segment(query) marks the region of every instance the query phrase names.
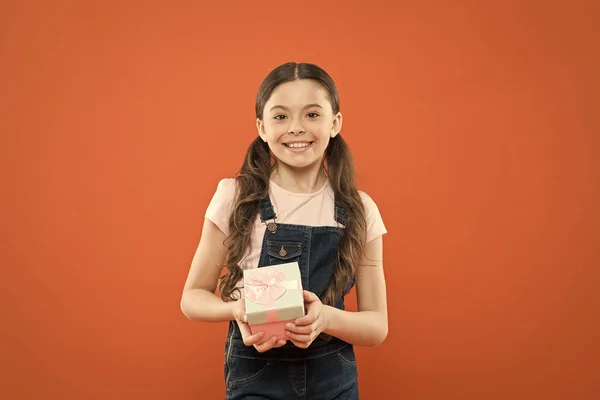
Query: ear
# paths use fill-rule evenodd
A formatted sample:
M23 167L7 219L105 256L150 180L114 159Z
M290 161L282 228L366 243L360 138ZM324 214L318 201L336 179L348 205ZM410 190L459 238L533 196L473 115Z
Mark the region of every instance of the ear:
M267 141L266 135L264 129L264 125L263 121L258 118L256 120L256 125L258 133L262 140L266 143Z
M341 130L342 126L343 118L341 112L338 112L334 117L334 118L332 122L332 127L330 133L330 137L332 138L338 135Z

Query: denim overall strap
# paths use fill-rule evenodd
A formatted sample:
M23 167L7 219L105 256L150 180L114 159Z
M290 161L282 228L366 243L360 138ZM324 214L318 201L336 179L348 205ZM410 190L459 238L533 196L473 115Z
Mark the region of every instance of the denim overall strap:
M335 202L334 217L336 221L337 222L345 227L347 224L347 219L346 215L345 210L341 204L336 198Z
M275 220L277 217L270 199L268 195L266 198L260 201L259 206L259 210L261 221L264 222L271 220Z

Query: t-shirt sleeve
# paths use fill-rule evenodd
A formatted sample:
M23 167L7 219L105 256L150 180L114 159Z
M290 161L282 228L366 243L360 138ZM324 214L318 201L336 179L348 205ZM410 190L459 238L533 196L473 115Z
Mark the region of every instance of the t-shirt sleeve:
M363 192L359 192L363 202L365 210L366 223L367 227L367 236L366 241L367 243L387 233L382 217L378 208L375 202L370 196Z
M218 183L217 188L206 210L205 217L214 223L225 235L229 236L229 220L231 215L235 193L235 186L236 184L235 179L229 178L227 179L223 179Z

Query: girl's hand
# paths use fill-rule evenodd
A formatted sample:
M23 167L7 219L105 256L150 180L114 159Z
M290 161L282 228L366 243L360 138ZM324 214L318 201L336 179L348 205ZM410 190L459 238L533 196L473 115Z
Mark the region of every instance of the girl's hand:
M310 345L319 334L327 329L327 321L326 308L314 293L304 290L303 292L304 296L306 313L304 317L298 319L291 323L286 324L286 334L295 346L302 348L308 348Z
M282 340L277 341L277 337L273 337L269 340L265 342L261 342L263 332L257 332L256 334L252 334L249 326L247 323L247 319L244 298L236 301L234 308L234 316L240 330L244 344L247 346L253 346L260 352L265 352L271 349L285 345L286 341Z

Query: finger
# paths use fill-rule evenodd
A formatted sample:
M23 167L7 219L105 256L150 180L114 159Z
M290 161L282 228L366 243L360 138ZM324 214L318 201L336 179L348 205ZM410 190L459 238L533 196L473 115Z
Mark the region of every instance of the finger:
M314 332L312 332L308 334L299 334L287 331L286 330L286 335L294 342L311 343L314 338Z
M297 347L305 349L309 347L311 343L301 342L293 340L290 341Z
M247 323L247 315L244 313L237 313L234 315L236 320L240 322Z
M276 337L272 337L269 341L264 343L266 347L270 348L268 349L274 348L272 349L283 346L287 343L287 340L283 339L277 339ZM272 345L271 347L271 343L272 341ZM261 344L260 342L259 345Z
M255 344L258 343L264 334L263 332L258 332L254 334L253 335L248 324L244 323L238 323L238 327L239 327L242 338L245 345L250 346Z
M304 334L309 334L315 330L313 324L307 325L303 325L299 326L294 324L288 323L285 327L287 331L289 331L293 333Z
M284 346L287 342L287 340L281 339L277 340L277 338L273 337L268 341L263 343L259 343L257 346L261 349L259 350L263 352L269 350L274 349L278 347Z
M252 333L248 324L238 320L237 323L243 338L244 337L251 336L252 334Z
M309 312L304 316L295 320L293 324L301 326L310 325L316 321L319 317L319 316L315 311L311 310L309 310Z
M266 342L259 344L254 345L255 348L260 352L264 352L270 350L277 342L277 337L273 337Z
M246 334L247 336L251 335L251 333L248 324L244 323L244 322L236 318L236 322L242 334Z
M319 301L318 295L317 297L313 292L307 291L309 290L304 290L303 292L303 296L305 301L311 303L309 302Z
M258 332L257 334L245 336L242 334L243 341L246 346L251 346L256 344L259 343L262 338L264 334L263 332Z

